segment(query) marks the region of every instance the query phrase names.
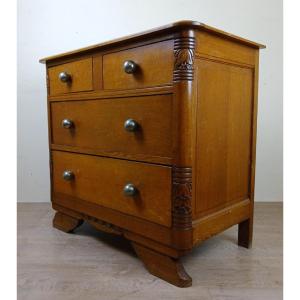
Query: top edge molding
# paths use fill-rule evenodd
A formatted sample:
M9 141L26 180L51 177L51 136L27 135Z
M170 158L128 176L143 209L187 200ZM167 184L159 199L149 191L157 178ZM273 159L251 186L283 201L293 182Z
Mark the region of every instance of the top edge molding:
M123 43L128 42L133 42L145 38L149 38L154 37L160 34L173 33L179 30L187 30L192 29L209 32L216 35L223 37L248 46L254 48L261 49L266 47L265 45L254 42L240 37L224 31L218 29L196 21L187 20L183 20L152 29L135 34L97 44L71 51L60 54L47 57L40 59L39 62L44 63L58 59L71 56L82 52L86 52L96 50L104 49L111 46L116 46Z

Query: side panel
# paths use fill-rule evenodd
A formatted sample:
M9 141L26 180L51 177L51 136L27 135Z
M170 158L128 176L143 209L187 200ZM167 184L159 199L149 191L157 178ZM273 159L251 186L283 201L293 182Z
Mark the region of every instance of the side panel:
M253 100L253 69L205 59L197 59L198 73L198 96L196 134L197 141L196 154L196 182L195 186L196 192L196 202L195 213L196 217L201 217L235 203L249 198L250 193L252 122Z
M255 50L245 45L226 39L221 38L215 35L200 31L196 34L197 39L196 56L204 56L221 60L227 61L234 62L245 65L254 66L256 61Z

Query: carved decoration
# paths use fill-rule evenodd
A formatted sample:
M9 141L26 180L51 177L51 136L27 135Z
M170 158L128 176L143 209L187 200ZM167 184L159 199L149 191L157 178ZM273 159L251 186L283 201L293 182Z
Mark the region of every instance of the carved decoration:
M81 214L84 219L96 228L105 232L121 235L123 234L122 229L114 225L104 221L98 219L94 217L89 216L85 214Z
M173 228L184 230L192 229L192 169L188 167L183 167L179 168L174 166L173 171L172 194L172 212Z
M174 42L174 58L175 56L174 65L174 74L173 72L174 82L175 82L183 80L187 80L191 81L193 80L194 68L195 43L195 38L193 37L180 37L182 38L175 39Z

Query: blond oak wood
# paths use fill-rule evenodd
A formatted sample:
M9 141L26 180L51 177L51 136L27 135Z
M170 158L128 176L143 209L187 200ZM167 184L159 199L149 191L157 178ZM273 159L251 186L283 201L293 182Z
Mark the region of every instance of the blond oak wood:
M154 156L153 154L147 155L149 154L136 154L121 152L107 152L96 149L90 148L84 148L72 146L63 145L51 144L51 149L53 150L57 150L77 153L94 155L98 155L104 157L110 157L130 160L132 161L136 161L147 162L165 165L172 165L173 161L173 158L169 157L159 156Z
M171 227L171 202L170 204L171 190L170 184L171 178L171 171L169 167L138 163L78 154L74 154L65 152L52 151L53 167L53 187L56 192L68 195L107 207L160 224ZM123 194L123 187L129 183L134 184L139 191L137 195L133 197L128 197ZM71 170L74 174L74 180L70 181L65 181L62 177L64 170Z
M196 163L196 182L195 186L196 198L195 217L200 217L239 201L249 198L251 155L251 135L253 100L253 70L207 60L196 60L198 72L198 88L199 94L197 112L197 143L195 163Z
M233 41L227 39L223 39L217 36L209 34L208 32L200 32L202 31L196 33L197 42L196 47L196 56L207 56L213 58L221 59L247 65L254 66L255 64L255 51L247 46L243 44L236 43Z
M173 66L173 41L169 40L131 49L125 50L118 52L107 54L103 56L103 85L105 90L108 89L128 89L167 85L171 84L172 80ZM137 66L136 71L132 74L127 74L124 70L124 62L129 60L133 61ZM162 62L160 63L154 63L156 62Z
M171 159L173 155L173 143L171 134L172 130L172 95L152 96L99 100L63 102L55 102L51 104L52 141L53 145L60 145L76 147L77 151L82 151L92 149L101 153L107 156L127 157L130 155L134 158L135 156L148 158L155 163L155 157L163 157ZM134 132L128 132L124 127L124 123L129 119L134 119L138 124L138 129ZM69 129L62 128L62 122L65 118L73 121L74 125Z
M99 220L102 220L108 223L113 224L127 231L157 242L168 247L172 247L179 250L180 252L184 251L186 252L192 248L190 244L187 250L179 244L178 245L171 239L171 228L166 227L125 213L90 202L82 200L78 198L55 192L54 191L52 199L52 206L54 210L62 212L71 216L79 216L82 214L93 217Z
M196 245L213 236L218 233L223 231L232 226L240 223L245 224L245 222L250 216L251 208L250 199L245 200L231 205L198 219L193 222L193 245ZM241 241L248 240L248 236L245 230L245 225L243 225L243 229L239 231L239 245L243 244L240 242Z
M173 243L172 247L164 245L164 244L157 242L153 240L137 234L133 233L129 231L124 231L124 235L128 240L132 241L149 248L161 254L174 258L179 258L190 251L189 250L185 250L174 248L174 244Z
M45 63L51 61L53 61L60 58L69 57L72 55L81 54L87 52L95 51L109 46L113 46L117 47L121 44L134 42L142 38L145 39L149 39L155 36L160 35L164 35L175 32L188 29L192 29L196 31L203 31L220 37L224 39L233 41L237 43L243 44L253 48L265 48L265 45L260 44L224 31L205 24L200 22L189 20L185 20L172 23L156 28L136 34L127 36L113 40L98 44L76 50L70 51L62 54L56 55L51 56L40 59L40 63Z
M82 221L87 221L91 225L97 229L104 232L111 233L117 235L122 235L129 240L137 243L144 246L149 247L155 251L173 258L178 258L189 251L175 248L173 244L167 242L165 238L160 241L154 241L150 232L152 227L148 227L147 231L149 234L149 236L141 235L132 231L126 229L110 223L99 219L99 217L91 216L95 214L94 210L92 214L85 211L76 211L60 205L53 204L53 208L60 211L56 214L54 220L58 215L59 217L60 224L64 224L64 227L56 227L54 223L54 227L58 228L66 232L72 232L76 227L70 227L74 229L69 230L65 230L66 224L70 224L70 219L75 221L76 220L80 221L77 227L82 224ZM168 228L158 225L156 226L160 226L162 231ZM140 223L142 227L145 224ZM154 225L154 223L150 223L150 225ZM144 230L139 232L145 232L145 228ZM124 223L124 216L122 219ZM119 220L121 219L119 215Z
M93 91L87 93L94 93L102 90L103 88L103 71L102 73L103 55L101 54L97 55L96 53L94 56L93 54L93 65L92 69L93 73Z
M53 67L48 68L49 83L49 87L50 95L56 95L60 94L76 92L87 91L93 90L93 69L92 58L85 59L80 59L74 62L68 63ZM71 82L64 82L60 81L59 76L60 72L67 72L71 77Z
M164 255L143 246L135 242L131 242L136 252L139 257L143 262L148 271L152 274L163 279L168 282L176 286L181 287L188 287L192 285L192 280L190 276L186 272L183 266L179 260Z
M172 85L168 85L170 86L152 87L138 89L120 90L100 90L88 92L73 93L53 96L48 96L49 102L60 102L64 101L83 100L106 99L124 98L128 97L145 96L156 95L173 94L174 90Z
M253 104L252 125L251 148L251 155L250 188L250 218L243 222L239 224L238 241L239 245L247 248L251 248L252 244L253 234L253 225L254 203L255 176L256 154L256 147L257 125L258 98L258 87L259 65L259 52L255 50L255 59L254 80L254 84L253 89L254 93Z
M252 240L253 215L258 74L258 49L264 46L196 22L182 21L148 32L52 57L46 59L48 74L49 141L50 147L51 195L54 208L60 217L60 224L71 227L72 219L85 220L98 229L123 236L142 247L138 252L150 272L178 286L190 285L191 281L187 274L181 272L179 258L207 239L238 223L238 245L249 248ZM50 70L74 65L92 59L90 91L81 88L55 94L51 93ZM140 191L138 199L130 200L122 194L122 187L131 180ZM135 119L139 124L140 132L132 133L126 132L123 127L124 121L129 118ZM137 73L127 74L123 68L124 60L132 60L138 65ZM62 181L63 170L72 170L75 176L73 181ZM72 129L63 129L60 122L66 118L71 119L75 125ZM83 76L77 84L86 84L88 76ZM76 73L83 68L74 68Z
M178 71L174 66L174 104L175 108L174 110L176 114L174 117L176 120L174 129L174 133L176 141L176 158L175 165L179 167L192 167L192 162L193 148L194 138L193 134L194 120L193 108L195 107L195 85L193 80L184 80L187 78L192 79L193 75L181 75L181 68L187 63L186 58L188 54L182 50L189 46L194 52L193 48L195 43L194 31L188 30L182 32L176 36L175 42L176 48L174 51L179 53L173 65L179 64ZM192 56L191 63L191 68L194 61Z

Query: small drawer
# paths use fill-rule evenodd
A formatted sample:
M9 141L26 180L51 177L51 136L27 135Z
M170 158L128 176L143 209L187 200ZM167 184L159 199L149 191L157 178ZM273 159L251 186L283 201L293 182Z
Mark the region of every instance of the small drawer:
M48 68L49 85L50 91L50 95L56 95L75 92L89 91L93 90L93 83L92 58L84 59Z
M52 171L53 177L53 189L54 193L62 194L90 202L156 223L169 227L171 227L171 168L169 167L143 163L131 162L123 160L99 157L95 156L56 151L52 151L52 157L53 167Z
M160 158L172 158L172 95L168 94L164 95L144 96L140 97L77 101L51 102L52 145L62 145L80 148L83 153L91 149L96 154L118 157L130 158L134 160L141 160L161 163Z
M167 85L172 83L173 63L174 60L173 55L173 41L169 40L161 42L117 52L108 54L103 56L103 81L104 89L127 89L142 88L146 87Z

